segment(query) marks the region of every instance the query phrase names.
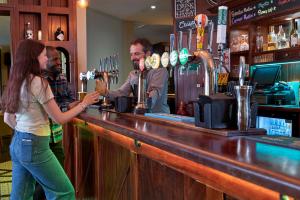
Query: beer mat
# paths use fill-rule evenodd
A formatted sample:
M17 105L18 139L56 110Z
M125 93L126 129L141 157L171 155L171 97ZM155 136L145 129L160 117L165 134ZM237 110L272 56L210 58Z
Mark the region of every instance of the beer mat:
M160 113L145 113L144 116L155 118L163 119L173 121L189 123L195 123L195 119L196 118L192 117L185 116L172 114Z
M300 138L291 137L275 136L268 136L264 135L266 136L245 136L245 138L253 140L260 142L264 142L264 143L280 145L280 146L292 148L300 150Z

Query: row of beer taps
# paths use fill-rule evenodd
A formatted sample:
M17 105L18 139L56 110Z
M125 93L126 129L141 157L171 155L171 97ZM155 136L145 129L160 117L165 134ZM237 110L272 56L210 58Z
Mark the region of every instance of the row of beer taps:
M90 71L82 72L80 73L80 77L79 77L82 82L81 89L82 91L86 91L87 83L88 80L102 79L103 80L107 83L107 89L110 89L110 85L111 83L116 84L118 84L119 78L119 58L118 54L114 54L114 55L103 58L100 58L99 65L98 69L94 69Z

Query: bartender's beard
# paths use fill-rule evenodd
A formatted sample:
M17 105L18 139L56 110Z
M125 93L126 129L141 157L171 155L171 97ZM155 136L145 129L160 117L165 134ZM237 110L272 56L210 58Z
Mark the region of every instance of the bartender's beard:
M135 61L132 61L134 71L135 70L139 70L139 61L136 60L137 61L133 60Z

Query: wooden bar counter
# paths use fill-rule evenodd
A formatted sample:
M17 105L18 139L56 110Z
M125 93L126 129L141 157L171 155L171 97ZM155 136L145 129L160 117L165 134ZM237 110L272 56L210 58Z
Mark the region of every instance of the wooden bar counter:
M89 109L65 126L64 143L66 156L65 167L68 174L74 185L78 199L126 199L173 200L180 199L184 200L205 199L280 199L280 193L296 198L300 199L300 150L260 142L244 136L226 137L207 133L184 127L173 122L167 122L131 114L123 114L111 112L100 112L96 109Z

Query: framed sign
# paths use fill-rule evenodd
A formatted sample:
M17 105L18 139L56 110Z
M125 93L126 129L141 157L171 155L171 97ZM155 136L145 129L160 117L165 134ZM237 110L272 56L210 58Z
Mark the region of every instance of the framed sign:
M196 0L175 0L175 17L176 19L181 18L190 18L195 16L196 14Z
M194 17L189 17L191 18L176 19L176 29L177 33L179 31L187 31L189 29L196 29L196 25L194 19ZM208 16L208 19L213 21L214 25L215 25L215 29L214 30L216 31L217 22L218 18L216 14L215 16Z
M236 24L251 20L261 16L267 16L272 14L281 12L293 8L300 8L300 1L298 0L262 0L258 2L252 2L231 11L231 24Z

